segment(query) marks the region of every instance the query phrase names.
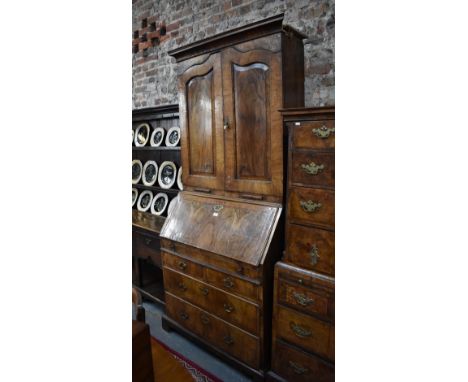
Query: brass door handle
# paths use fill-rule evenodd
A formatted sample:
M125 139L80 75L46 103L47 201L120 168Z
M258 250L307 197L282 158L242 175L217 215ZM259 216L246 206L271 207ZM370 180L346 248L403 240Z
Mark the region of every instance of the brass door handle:
M227 130L229 127L229 122L226 118L224 121L224 125L223 126L224 130Z
M318 165L312 161L308 164L301 164L301 168L302 168L304 172L310 175L316 175L321 171L323 170L325 166L322 164Z
M234 341L233 338L229 335L228 335L223 338L223 339L226 344L231 345L235 342Z
M307 306L315 302L314 301L314 300L310 298L303 294L295 292L293 292L293 296L298 304L303 306Z
M233 306L228 304L229 303L224 303L223 308L224 306L224 310L228 313L231 313L234 309L234 307Z
M301 338L306 338L311 336L311 331L307 330L307 329L300 326L291 321L290 323L290 327L292 330L296 335L297 336Z
M305 212L314 212L321 208L322 206L323 205L319 202L315 202L311 200L307 200L309 201L300 201L300 205Z
M230 288L232 288L234 285L233 279L229 277L227 277L223 279L223 283L225 287Z
M329 128L325 125L324 125L320 128L316 128L312 130L315 136L316 136L321 139L325 139L329 137L331 134L335 132L335 128Z
M312 246L309 254L311 259L311 263L312 265L316 265L318 262L318 260L320 257L318 253L318 249L316 245L314 243Z
M178 285L179 289L183 290L184 291L188 290L187 289L187 288L183 282L179 282Z
M178 267L182 270L185 270L187 266L187 264L185 262L181 261L178 263Z
M289 365L293 370L294 373L298 375L301 375L308 372L309 370L301 365L297 363L290 361L289 360Z
M201 314L200 318L201 322L205 325L207 325L211 322L210 321L209 317L204 314Z
M189 317L187 313L183 312L182 313L181 311L180 316L183 320L187 320Z
M152 241L152 239L150 238L145 238L145 241L146 245L150 245Z
M201 292L204 296L208 295L209 291L208 288L202 286L199 288Z

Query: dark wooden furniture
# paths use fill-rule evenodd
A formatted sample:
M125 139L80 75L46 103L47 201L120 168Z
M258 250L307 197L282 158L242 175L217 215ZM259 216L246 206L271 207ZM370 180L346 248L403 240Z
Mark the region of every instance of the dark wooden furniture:
M281 205L277 204L206 195L184 191L180 193L173 211L161 231L161 241L166 299L166 315L162 322L166 329L175 329L189 336L227 361L256 378L263 380L263 370L269 362L270 336L264 334L271 332L271 315L272 273L274 262L280 256L277 226L281 212Z
M277 110L283 107L304 106L303 35L282 23L283 14L168 52L178 61L182 163L184 168L183 181L189 190L249 199L283 202L283 134L281 113Z
M132 210L132 266L133 270L132 279L133 286L147 299L164 306L164 289L159 234L166 218L167 212L159 217L148 212L137 211L136 203ZM134 131L141 123L148 123L152 130L157 127L162 127L167 132L173 126L178 126L179 122L178 105L169 105L161 107L133 110L132 117L132 127ZM180 146L172 147L167 147L163 145L159 147L152 147L148 144L142 147L132 146L132 159L139 159L143 164L149 160L154 160L159 165L165 161L172 161L180 168ZM176 184L170 189L161 189L157 183L152 186L144 186L141 181L137 184L132 184L132 188L137 188L139 193L145 190L151 190L154 195L160 192L166 193L171 201L180 192Z
M335 140L334 107L308 108L283 110L283 116L288 133L288 173L286 241L283 259L275 265L272 370L267 375L274 380L330 382L334 380L334 186L334 152Z

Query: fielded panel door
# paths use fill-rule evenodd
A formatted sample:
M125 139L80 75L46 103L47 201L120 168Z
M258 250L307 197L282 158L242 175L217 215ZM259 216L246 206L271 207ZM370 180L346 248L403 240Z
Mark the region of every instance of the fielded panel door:
M224 156L223 127L221 59L220 54L214 54L202 63L191 66L183 73L179 77L180 122L181 134L181 150L183 184L187 186L210 189L224 189Z
M222 52L225 150L225 188L230 191L249 194L273 195L282 196L283 171L282 167L283 155L283 143L281 115L278 111L282 106L281 80L281 52L273 52L263 49L255 49L245 52L240 51L235 48L229 48Z

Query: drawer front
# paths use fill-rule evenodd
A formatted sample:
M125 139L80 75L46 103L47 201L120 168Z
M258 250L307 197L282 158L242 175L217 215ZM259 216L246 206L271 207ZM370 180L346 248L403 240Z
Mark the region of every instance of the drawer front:
M166 252L162 252L162 260L164 266L178 271L192 276L196 278L203 278L203 267L197 264Z
M219 317L254 334L259 334L259 308L253 304L235 297L211 286L194 279L164 268L164 283L166 290L181 298L185 299Z
M191 304L176 297L166 292L166 311L168 316L186 328L212 344L216 347L230 354L255 369L259 369L260 351L260 346L258 338L222 321L205 311L196 307Z
M334 326L312 317L281 306L277 306L276 330L277 336L292 344L296 345L305 350L310 351L329 359L334 360Z
M333 318L333 307L334 303L331 294L318 289L314 290L311 289L280 278L279 280L278 293L278 299L280 303L287 305L305 313L310 313L322 316L323 319L330 320Z
M293 136L292 141L294 148L314 148L318 149L335 148L335 120L327 120L325 121L314 121L300 122L300 125L294 125L292 132Z
M334 229L335 214L334 197L334 191L318 189L311 189L299 187L293 187L290 189L289 202L289 217L297 221L307 224L316 224L328 228Z
M134 231L132 233L132 252L133 256L141 258L150 258L153 262L153 263L159 267L163 266L162 265L160 246L159 239L149 235L145 235Z
M205 267L205 276L208 283L217 287L225 290L251 299L258 300L260 295L261 287L247 281L231 276L225 274Z
M274 372L289 381L306 382L314 381L315 382L334 382L334 364L328 363L313 355L298 350L277 340L273 350L273 362L272 367Z
M291 180L292 184L299 185L316 186L334 188L335 182L335 168L334 151L329 152L292 151L292 165Z
M335 233L320 229L292 224L287 224L287 240L284 260L300 267L333 276L335 272Z

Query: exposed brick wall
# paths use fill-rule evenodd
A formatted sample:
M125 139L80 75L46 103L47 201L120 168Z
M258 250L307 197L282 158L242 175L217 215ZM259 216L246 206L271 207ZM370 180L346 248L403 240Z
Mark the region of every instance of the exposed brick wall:
M146 29L152 22L157 31L165 27L165 36L154 40L152 44L148 43L139 45L142 49L133 54L133 108L141 108L178 102L176 87L175 59L167 55L167 51L207 37L281 13L285 14L284 23L292 26L310 37L304 41L305 71L305 100L306 106L334 105L335 101L334 91L335 79L334 48L334 0L183 0L133 0L133 32L144 29L142 24L146 18Z

